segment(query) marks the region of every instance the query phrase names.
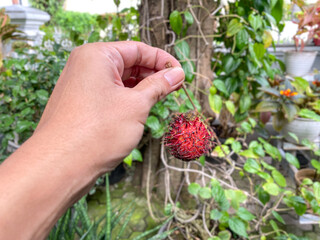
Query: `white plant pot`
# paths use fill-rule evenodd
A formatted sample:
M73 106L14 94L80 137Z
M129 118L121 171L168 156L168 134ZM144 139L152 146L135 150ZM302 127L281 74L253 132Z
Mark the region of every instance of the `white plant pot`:
M284 60L286 67L286 73L294 77L300 77L305 75L309 73L311 69L317 55L317 51L305 51L301 52L293 51L287 51L284 56Z
M319 137L320 133L320 122L309 119L303 118L296 118L291 122L284 125L281 131L282 134L287 141L292 143L297 144L296 140L291 137L288 133L289 132L294 133L298 138L300 144L303 139L307 139L312 142L316 140Z

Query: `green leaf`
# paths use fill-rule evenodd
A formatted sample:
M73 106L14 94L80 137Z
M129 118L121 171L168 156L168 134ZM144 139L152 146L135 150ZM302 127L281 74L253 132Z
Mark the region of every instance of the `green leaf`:
M272 213L275 218L280 222L283 224L285 224L285 222L281 216L275 211L273 209Z
M248 19L251 26L255 31L258 30L261 26L262 28L262 20L261 16L257 15L256 15L252 13L253 14L250 14Z
M36 95L40 103L44 105L45 103L46 105L49 95L49 94L46 90L40 89L42 90L37 90L36 93Z
M271 171L275 169L276 168L268 164L262 160L261 159L261 163L263 167Z
M225 191L223 189L220 185L220 184L216 179L212 179L211 181L211 185L212 197L218 204L222 211L226 211L228 210L230 206L229 202L226 197L225 195Z
M285 114L281 111L279 111L275 113L272 120L273 127L276 131L280 131L283 127L283 126L286 122L284 115Z
M282 106L284 111L285 117L286 118L287 118L290 123L296 116L297 114L297 109L296 105L292 103L293 104L289 103L283 103Z
M120 4L120 0L113 0L115 5L116 5L118 8Z
M261 144L258 144L258 145L252 148L253 152L261 157L265 157L265 153L263 148Z
M206 199L210 199L211 197L211 188L207 187L203 187L199 190L199 194L201 198Z
M16 119L12 116L7 115L4 115L0 116L0 123L3 123L4 127L9 127L15 120ZM21 113L24 111L24 110L20 113L23 115L25 115ZM29 108L28 108L28 109L32 110Z
M241 202L242 204L245 200L246 202L247 196L240 190L236 190L229 189L225 190L225 192L226 198L230 200L232 208L233 207L236 211L239 207Z
M31 114L32 110L29 106L28 108L25 108L25 109L21 111L21 115L24 116L28 116L26 115Z
M121 31L122 24L121 23L121 19L118 17L114 17L112 20L112 25L115 26L113 27L119 31Z
M229 145L227 144L231 144L236 140L232 137L229 137L224 143L224 144Z
M231 217L228 222L229 226L232 231L240 236L247 238L248 236L246 230L246 226L243 221L236 217Z
M313 187L314 195L318 202L319 200L320 202L320 182L315 182L313 185Z
M165 119L169 116L170 112L167 106L165 106L162 102L158 102L156 105L155 104L151 110L151 112L159 116L163 119Z
M90 35L88 39L88 42L91 43L99 41L100 35L100 33L96 31L93 31Z
M132 153L131 153L126 157L125 158L123 161L124 162L130 167L132 166L132 162L133 158L132 157Z
M271 9L274 8L278 0L271 0L270 3L270 7Z
M213 151L214 152L218 154L218 157L225 157L225 154L229 154L230 152L229 147L227 145L223 145L219 146L219 145L215 147Z
M280 153L278 149L270 144L264 141L263 144L265 151L274 159L278 159L280 161L282 158Z
M265 49L263 44L259 43L254 43L254 44L253 48L257 58L260 60L263 58L266 51L266 49Z
M274 181L270 174L266 172L258 172L257 175L264 179L268 182L272 182L273 184Z
M188 62L184 62L181 64L185 74L185 79L186 81L191 83L193 80L195 76L194 73L196 69L194 62L190 61L186 61Z
M256 75L255 80L263 87L270 87L270 84L265 77L257 76Z
M254 152L252 149L249 149L245 150L239 153L240 155L248 158L259 158L259 156L255 153Z
M252 132L252 128L250 124L247 122L242 122L241 125L241 129L244 130L245 133L249 133Z
M312 166L319 172L320 172L320 162L314 159L312 159L311 162Z
M227 109L233 116L235 114L236 110L235 111L235 106L233 102L234 101L229 100L228 99L225 103Z
M298 169L300 168L300 164L296 157L290 153L285 153L285 157L287 162L288 162L294 166Z
M315 112L311 110L307 109L301 109L299 113L297 114L301 117L311 119L316 121L320 121L320 115L319 115Z
M279 103L278 103L274 101L264 101L260 102L256 107L255 110L257 112L276 112L280 106Z
M248 120L253 128L257 125L256 119L255 121L253 118L249 118Z
M255 160L251 158L247 159L245 163L243 169L244 167L244 170L250 173L256 173L260 171L261 171L261 167L259 163Z
M276 97L280 97L281 96L279 91L278 91L275 89L268 87L262 87L264 88L259 88L260 90L268 94Z
M293 79L295 80L290 83L296 88L299 93L302 93L306 91L306 90L309 86L309 82L303 78L301 77L296 77Z
M301 196L291 196L288 198L284 198L284 202L286 203L288 207L293 207L298 215L300 216L304 214L307 208L307 207L304 200Z
M231 146L232 150L236 153L239 153L242 147L241 143L237 141L233 141L235 142L232 142Z
M173 31L178 35L181 33L183 23L182 18L180 12L179 13L176 9L175 11L171 12L169 19L170 25Z
M278 0L276 4L272 9L271 14L273 16L279 26L280 21L282 20L283 14L283 0Z
M248 111L251 105L251 97L249 95L245 94L241 96L240 101L240 106L239 104L240 109L240 113L244 113L244 112Z
M226 211L222 211L222 217L221 217L219 222L225 225L227 225L228 221L230 217L229 213Z
M143 160L141 152L137 149L133 149L131 153L132 154L132 158L137 161L142 162Z
M210 219L215 220L220 220L221 216L222 218L222 213L217 209L213 209L212 211L211 209L210 215Z
M231 20L228 25L227 30L227 37L230 37L238 33L243 27L242 23L238 20L240 19L235 18Z
M206 160L204 155L199 158L199 162L200 162L202 166L205 166L205 162Z
M272 169L272 175L275 181L278 185L282 187L286 187L286 180L282 174L278 171L274 169L273 171Z
M213 81L213 83L216 88L223 93L228 96L229 95L225 85L224 81L220 80L221 79L217 79Z
M21 133L29 129L30 131L30 129L33 124L34 123L26 120L18 120L17 123L15 130L17 133Z
M170 216L172 211L172 206L173 208L172 203L171 205L170 203L166 205L164 209L164 212L166 216Z
M298 139L297 135L291 132L286 133L297 142L295 143L299 143L299 139Z
M235 92L238 87L239 84L238 79L229 77L229 79L228 77L225 81L225 84L229 94L230 95L234 92Z
M253 214L246 209L242 207L240 207L237 212L237 215L242 219L245 221L250 221L254 219L256 217Z
M273 229L276 233L279 237L280 236L279 231L279 229L275 221L271 220L269 222Z
M258 197L260 201L264 204L267 204L265 203L269 202L270 198L270 195L261 187L259 187L258 190Z
M146 125L147 126L151 129L155 131L158 131L161 127L161 125L157 117L153 116L150 116L147 118Z
M215 236L213 237L208 238L208 240L221 240L219 237Z
M238 68L241 63L241 59L239 59L235 60L232 55L228 54L223 57L222 62L223 69L226 74L229 74L233 72ZM227 82L225 83L228 90L229 90L227 86ZM237 81L235 78L234 81Z
M198 183L191 183L188 187L188 192L193 195L197 195L201 187Z
M304 178L302 182L302 185L312 185L313 183L313 181L312 180L308 178Z
M175 44L174 48L176 56L177 54L178 59L183 60L185 60L189 58L190 52L190 48L188 43L184 40L183 41L179 41Z
M274 183L270 182L267 182L263 184L263 189L268 193L271 195L275 196L279 195L280 190L278 186Z
M249 35L245 28L242 29L237 33L236 38L236 45L239 50L241 50L246 46L247 46L249 39Z
M217 114L219 114L221 110L222 106L222 100L220 96L218 95L209 95L209 104L212 110Z
M230 240L231 238L231 233L229 231L225 230L220 232L219 231L218 235L221 240Z
M184 16L186 21L188 25L192 25L194 23L194 19L192 15L189 11L185 11L187 12L184 12Z

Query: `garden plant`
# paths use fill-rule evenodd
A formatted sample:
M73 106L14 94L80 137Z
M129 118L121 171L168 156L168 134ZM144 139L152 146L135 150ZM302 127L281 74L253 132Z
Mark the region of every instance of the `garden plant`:
M149 215L159 225L151 230L147 230L135 239L201 239L218 240L241 239L309 239L304 236L295 234L286 229L286 220L282 217L283 213L294 212L298 217L308 212L320 216L319 151L319 146L307 140L299 141L300 145L308 147L313 155L311 163L317 175L312 179L303 179L298 189L288 176L288 165L300 168L299 160L291 153L277 148L275 142L283 140L279 134L274 134L266 129L266 121L261 121L260 112L272 112L274 130L280 130L284 121L290 121L298 116L319 120L319 79L311 83L300 77L293 78L286 76L284 63L269 52L269 48L275 47L271 30L283 31L283 0L261 0L209 1L187 0L170 1L158 0L142 0L139 9L131 8L109 15L87 15L65 12L59 7L61 2L51 0L48 4L53 7L58 6L60 12L42 29L47 33L42 46L15 50L19 57L4 59L0 72L0 116L1 160L5 159L14 147L19 147L33 132L54 86L64 66L72 48L85 43L101 41L136 40L164 49L177 57L186 73L185 86L154 105L146 122L144 135L139 145L123 160L133 187L145 194ZM93 219L88 213L85 197L68 210L52 230L47 239L125 239L122 235L132 215L134 203L126 203L115 206L111 205L108 174L105 181L106 212L98 219ZM65 38L72 42L72 47L65 47L62 43ZM112 231L120 221L123 225L120 232ZM42 1L32 1L35 6L46 7ZM54 26L60 28L60 39L56 37ZM113 1L119 7L120 1Z

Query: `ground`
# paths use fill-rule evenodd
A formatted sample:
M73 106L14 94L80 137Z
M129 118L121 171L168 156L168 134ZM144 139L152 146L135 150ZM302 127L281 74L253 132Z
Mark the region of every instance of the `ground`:
M111 194L111 203L113 211L117 211L118 213L124 210L127 206L131 205L128 210L124 216L114 228L112 232L113 239L116 239L116 237L121 230L129 216L132 215L128 224L125 228L121 238L119 239L126 239L130 240L144 232L158 226L158 223L152 219L149 213L147 206L147 201L145 195L131 185L130 181L123 180L120 183L112 185L110 188ZM101 216L104 215L106 211L105 206L106 198L104 188L97 188L96 193L90 197L89 196L88 207L89 214L93 219L97 219ZM159 210L161 209L160 205L153 203L153 207L157 207L156 211L163 215L163 210Z
M144 232L153 228L159 224L151 218L148 210L146 196L136 188L131 185L130 177L124 180L123 180L117 184L115 184L110 187L112 203L112 210L122 210L131 203L132 205L126 214L127 217L132 211L132 215L128 224L124 231L121 239L126 239L130 240ZM299 224L299 217L293 210L284 212L281 215L287 224L284 225L278 222L277 223L280 228L301 237L307 237L311 240L320 240L320 231L319 224L312 225L310 224L303 225ZM96 219L104 214L105 214L105 195L104 188L97 188L96 193L89 198L88 205L89 213L91 217ZM126 220L125 216L115 227L112 232L113 239L117 239L115 237L120 231ZM152 202L153 210L159 214L163 214L163 208L160 203ZM248 187L248 183L244 180L235 178L239 187L245 189ZM286 176L288 186L294 189L295 187L295 183L292 178L287 175ZM274 231L270 225L263 228L264 232L269 232ZM284 204L282 208L287 208Z

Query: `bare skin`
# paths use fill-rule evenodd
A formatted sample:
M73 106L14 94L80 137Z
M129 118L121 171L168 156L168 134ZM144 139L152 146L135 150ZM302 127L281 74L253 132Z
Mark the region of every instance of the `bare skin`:
M0 239L44 239L60 216L76 201L88 192L98 177L116 167L137 145L143 133L144 124L153 105L168 94L180 87L184 79L184 74L179 63L174 57L163 51L138 42L116 42L87 44L73 50L51 96L36 130L32 137L28 140L0 166ZM172 67L167 69L168 61Z

